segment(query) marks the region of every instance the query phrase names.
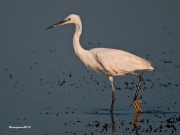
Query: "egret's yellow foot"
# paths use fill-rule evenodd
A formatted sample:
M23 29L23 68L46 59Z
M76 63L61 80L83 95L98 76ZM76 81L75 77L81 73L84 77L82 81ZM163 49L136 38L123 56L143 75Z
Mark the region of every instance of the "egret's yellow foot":
M142 113L142 111L139 106L138 103L144 103L144 101L140 100L134 100L134 106L137 113Z

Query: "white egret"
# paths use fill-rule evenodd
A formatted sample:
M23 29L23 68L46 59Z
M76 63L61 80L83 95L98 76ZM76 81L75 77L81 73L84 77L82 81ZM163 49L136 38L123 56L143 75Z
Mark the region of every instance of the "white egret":
M149 61L146 60L142 58L132 54L125 51L115 49L105 48L94 48L90 50L84 50L81 46L79 40L80 40L80 36L82 32L82 25L81 20L79 16L74 14L71 14L66 18L62 21L52 25L47 28L48 29L56 27L61 25L74 23L76 28L73 39L73 45L75 53L79 58L86 66L87 67L92 69L98 72L106 74L109 78L112 90L112 100L110 112L113 113L113 109L116 96L113 83L113 77L116 76L123 76L129 74L135 75L135 76L139 77L139 82L135 94L133 103L136 111L137 113L141 113L142 111L137 103L141 103L145 102L141 100L137 100L138 93L143 79L142 75L135 73L136 70L144 70L151 71L154 69Z

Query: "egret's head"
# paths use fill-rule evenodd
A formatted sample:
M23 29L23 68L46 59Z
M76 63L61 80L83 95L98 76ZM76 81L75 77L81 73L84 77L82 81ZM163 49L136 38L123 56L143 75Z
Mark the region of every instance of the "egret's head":
M66 24L74 23L78 23L80 21L80 17L78 15L72 14L70 15L63 20L50 26L47 28L45 29L50 29L55 27L58 26Z

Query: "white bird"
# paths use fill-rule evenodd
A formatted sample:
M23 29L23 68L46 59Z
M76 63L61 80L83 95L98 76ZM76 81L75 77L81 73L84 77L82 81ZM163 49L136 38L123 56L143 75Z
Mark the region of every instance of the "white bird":
M138 102L141 103L145 102L141 100L137 100L138 93L143 79L142 75L135 73L136 70L144 70L151 71L154 69L149 61L146 60L142 58L132 54L125 51L115 49L107 48L94 48L90 50L84 50L80 44L80 36L82 32L82 25L81 20L79 16L74 14L71 14L62 21L52 25L47 28L48 29L56 27L61 25L74 23L76 28L73 39L73 45L75 53L79 58L86 66L87 67L92 69L98 72L106 74L109 78L110 83L112 88L112 100L110 112L113 113L113 109L116 96L113 83L113 77L116 76L123 76L129 74L135 75L135 76L139 77L139 81L136 92L134 98L133 104L137 113L141 113L142 111L138 105Z

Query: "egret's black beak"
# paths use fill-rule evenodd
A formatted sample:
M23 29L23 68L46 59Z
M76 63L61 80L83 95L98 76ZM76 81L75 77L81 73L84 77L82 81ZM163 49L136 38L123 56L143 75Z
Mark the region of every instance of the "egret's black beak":
M46 31L48 29L54 28L54 27L62 25L66 23L67 21L68 23L68 20L64 20L62 21L52 25L47 28L46 27Z

